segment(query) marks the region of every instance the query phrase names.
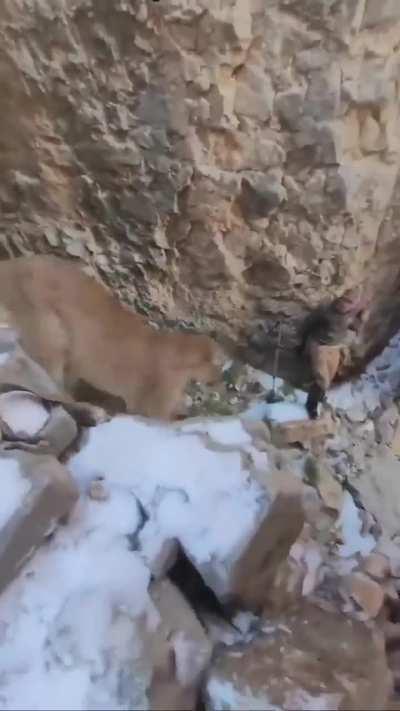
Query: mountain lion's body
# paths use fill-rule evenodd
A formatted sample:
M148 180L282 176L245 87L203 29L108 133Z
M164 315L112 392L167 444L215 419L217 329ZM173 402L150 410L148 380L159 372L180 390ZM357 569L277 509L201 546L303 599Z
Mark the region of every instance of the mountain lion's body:
M83 380L98 389L124 399L129 412L168 419L176 414L186 386L190 380L214 381L220 373L224 357L216 343L206 336L156 330L150 327L144 318L120 303L108 290L70 261L48 256L36 256L0 262L0 305L6 309L19 332L22 348L45 369L61 388L70 390L78 380Z

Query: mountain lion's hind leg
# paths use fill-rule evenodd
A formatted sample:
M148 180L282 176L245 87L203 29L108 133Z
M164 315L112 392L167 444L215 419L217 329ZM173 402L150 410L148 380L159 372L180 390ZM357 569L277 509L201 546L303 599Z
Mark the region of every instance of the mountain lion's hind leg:
M60 400L66 410L83 426L93 426L109 419L104 409L90 403L76 401L73 396L71 390L74 380L69 370L69 342L68 333L59 317L53 312L49 311L37 318L35 310L32 314L31 326L26 325L22 332L21 345L27 352L47 373L57 387Z
M44 312L37 308L31 308L25 313L23 323L19 317L18 327L21 335L21 345L28 355L44 369L60 390L64 393L65 385L65 372L68 354L68 336L59 317L51 311Z

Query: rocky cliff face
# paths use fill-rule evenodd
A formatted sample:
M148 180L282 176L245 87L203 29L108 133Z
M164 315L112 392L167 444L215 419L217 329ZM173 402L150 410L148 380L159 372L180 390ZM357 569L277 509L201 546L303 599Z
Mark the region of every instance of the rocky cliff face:
M296 322L307 307L364 278L377 294L377 306L387 314L380 333L372 319L370 340L384 336L394 313L389 307L399 273L400 246L396 228L400 221L399 115L400 2L388 0L113 0L3 0L0 14L2 111L0 117L0 239L2 257L35 251L72 254L90 265L129 302L167 318L193 320L199 327L218 327L238 339L251 332L260 320L268 327L283 318L285 343L290 344Z

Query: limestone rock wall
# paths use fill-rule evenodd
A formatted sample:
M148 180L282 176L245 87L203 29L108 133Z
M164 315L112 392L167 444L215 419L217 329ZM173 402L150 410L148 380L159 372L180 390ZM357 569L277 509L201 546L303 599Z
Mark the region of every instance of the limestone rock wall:
M306 308L350 284L367 279L387 317L381 331L396 311L387 309L399 275L400 242L397 236L400 188L399 167L400 141L399 114L400 0L87 0L2 0L0 12L0 82L2 102L0 117L0 257L41 250L69 254L84 260L129 302L162 317L192 320L202 328L217 327L240 339L261 320L267 327L284 318L286 342L290 344L294 326ZM379 335L374 323L370 338Z

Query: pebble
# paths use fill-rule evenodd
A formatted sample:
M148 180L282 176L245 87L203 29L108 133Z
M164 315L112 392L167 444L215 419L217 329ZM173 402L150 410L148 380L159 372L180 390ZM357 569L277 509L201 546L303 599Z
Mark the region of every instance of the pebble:
M99 479L95 479L91 481L91 482L88 488L88 495L92 500L101 501L105 501L109 499L110 494L103 481Z

